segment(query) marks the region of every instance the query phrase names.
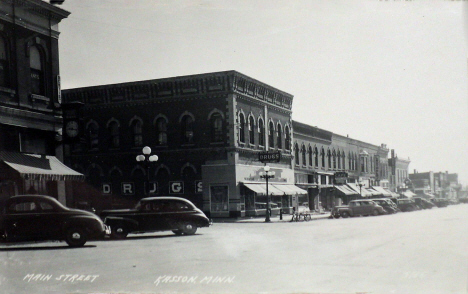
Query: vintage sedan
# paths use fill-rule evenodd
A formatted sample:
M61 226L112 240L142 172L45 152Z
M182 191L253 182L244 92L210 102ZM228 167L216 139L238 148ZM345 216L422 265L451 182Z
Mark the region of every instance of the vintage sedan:
M408 212L420 209L412 199L398 199L397 201L397 205L399 209L403 212Z
M384 198L380 198L378 199L372 199L372 201L383 207L385 211L389 214L397 213L399 210L394 202L389 199Z
M386 212L383 207L371 200L351 200L347 206L336 206L332 209L331 213L331 217L337 218L342 217L344 218L363 215L364 216L374 215L375 216L379 215L386 214Z
M68 208L64 206L54 198L49 196L35 195L21 195L11 197L7 200L0 214L0 233L2 242L36 241L51 240L65 240L70 247L81 247L90 239L103 237L106 233L110 233L110 229L106 227L99 217L93 213L81 210Z
M183 198L175 197L148 197L140 200L133 209L105 210L101 212L101 217L106 225L111 226L111 237L119 239L124 238L130 233L139 233L163 231L171 231L178 235L192 235L196 233L197 228L210 226L211 222L202 211L195 206L192 202Z

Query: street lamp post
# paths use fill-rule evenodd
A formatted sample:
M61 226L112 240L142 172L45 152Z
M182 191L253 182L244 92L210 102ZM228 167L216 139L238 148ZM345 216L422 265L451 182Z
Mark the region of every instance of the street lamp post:
M274 175L269 175L270 167L267 165L264 166L265 175L261 175L260 178L264 178L266 181L266 194L267 200L266 209L266 213L265 222L270 222L270 200L268 190L268 183L270 178L274 178Z
M360 189L360 196L362 199L362 186L363 186L365 185L361 182L360 181L358 185Z
M151 153L151 148L147 146L143 147L142 152L144 154L141 154L136 157L136 161L139 162L144 162L146 166L147 176L147 187L146 192L148 197L150 194L150 163L158 161L158 156L156 155L150 155Z

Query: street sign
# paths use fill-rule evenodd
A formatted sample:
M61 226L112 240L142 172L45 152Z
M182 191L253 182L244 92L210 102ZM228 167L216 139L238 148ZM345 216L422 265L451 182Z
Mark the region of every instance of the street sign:
M263 162L261 163L275 162L279 162L281 158L281 154L278 150L277 152L263 152L259 153L259 161Z

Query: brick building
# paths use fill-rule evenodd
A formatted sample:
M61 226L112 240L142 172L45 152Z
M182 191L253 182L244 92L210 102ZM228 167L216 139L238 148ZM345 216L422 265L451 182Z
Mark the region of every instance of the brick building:
M65 203L65 181L83 178L81 174L71 170L61 163L62 153L61 139L62 115L60 108L61 101L58 50L58 23L70 13L40 0L9 0L0 2L0 198L4 199L12 195L27 193L39 193L51 195Z
M65 154L68 165L85 174L92 186L74 185L75 202L81 197L88 197L79 201L91 201L99 208L124 205L134 202L145 195L169 195L185 197L214 217L257 215L265 211L265 182L261 177L264 165L258 158L260 152L270 151L281 152L281 161L269 164L274 178L270 180L269 192L275 199L271 201L289 208L291 195L303 191L294 186L294 173L291 163L292 122L291 111L293 96L235 71L222 72L127 83L63 90L65 113ZM145 146L149 146L158 157L158 162L137 162L135 158Z

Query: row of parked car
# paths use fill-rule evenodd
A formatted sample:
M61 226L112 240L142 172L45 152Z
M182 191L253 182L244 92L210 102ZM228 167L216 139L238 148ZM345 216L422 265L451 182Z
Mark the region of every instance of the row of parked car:
M142 198L133 209L105 210L98 215L88 211L69 208L63 205L53 197L38 195L21 195L11 197L2 205L0 215L0 242L7 242L57 240L64 241L71 247L82 247L88 240L102 238L107 235L113 238L120 239L124 238L130 233L139 233L163 231L171 231L177 235L192 235L201 227L207 227L212 224L211 220L191 202L185 199L176 197L156 197Z
M338 218L342 217L345 218L355 216L361 216L389 214L400 212L406 212L423 209L430 209L434 207L446 207L449 203L448 199L438 198L430 200L419 197L414 197L410 199L406 198L402 199L392 198L365 199L359 200L352 200L347 204L349 205L337 206L332 209L330 218Z

